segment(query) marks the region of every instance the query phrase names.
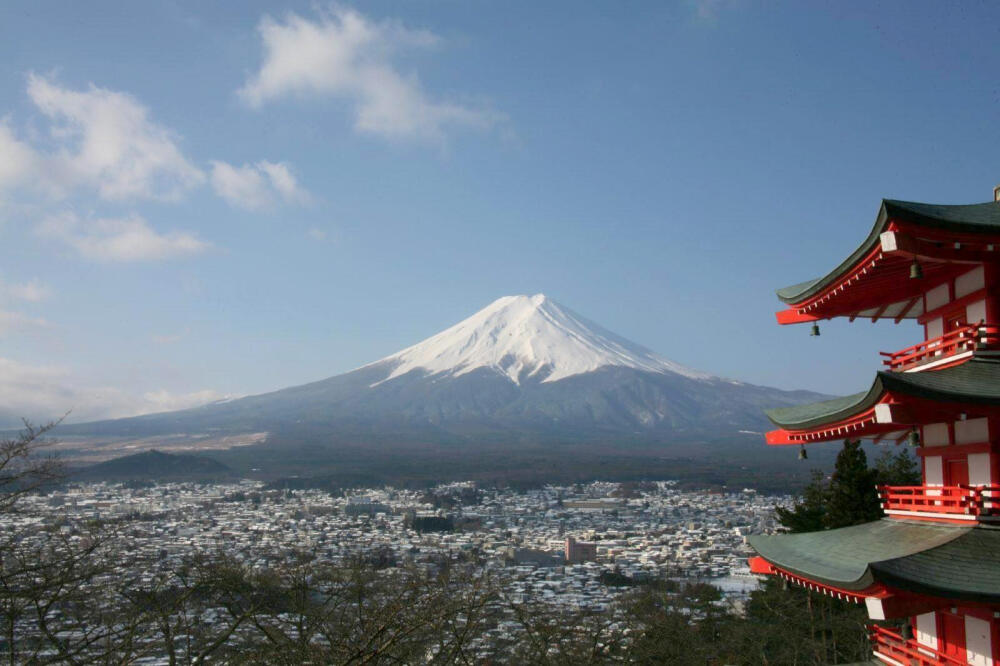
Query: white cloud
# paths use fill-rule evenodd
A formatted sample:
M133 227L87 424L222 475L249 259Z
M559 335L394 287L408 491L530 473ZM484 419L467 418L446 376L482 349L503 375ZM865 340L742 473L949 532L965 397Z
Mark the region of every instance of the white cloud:
M318 241L325 241L328 235L326 231L317 227L311 227L306 232L307 236L312 239Z
M312 21L290 12L283 23L265 15L258 27L265 52L262 68L237 92L247 104L257 108L267 101L286 96L330 96L346 99L353 103L357 130L389 138L413 138L440 142L449 127L491 128L501 121L502 115L489 110L430 98L414 73L403 75L391 61L400 50L408 48L427 48L440 41L432 33L422 30L412 30L392 21L374 22L353 9L336 7Z
M262 160L257 163L256 167L267 175L271 186L280 196L283 200L289 203L308 204L311 199L310 195L300 187L288 164L283 162L275 163Z
M52 366L33 366L0 357L0 405L4 405L0 416L0 424L7 426L16 424L18 419L27 418L36 422L58 418L64 411L59 413L56 404L63 405L67 403L67 391L59 385L59 380L66 374L64 369Z
M696 17L702 21L715 22L721 12L729 9L739 1L737 0L689 0L693 8Z
M29 183L40 175L41 158L32 147L16 138L6 119L0 119L0 191Z
M287 164L262 161L237 167L221 161L212 161L211 184L216 193L230 204L247 210L256 211L272 208L278 199L287 203L306 204L310 199L308 193L301 189Z
M157 344L173 344L179 341L185 337L186 332L183 333L156 335L151 336L151 341Z
M138 215L122 218L104 218L83 220L72 212L47 217L38 228L40 234L57 240L73 248L86 258L107 262L129 262L161 260L173 257L200 253L208 249L209 244L188 233L173 231L161 234L151 227L145 219Z
M38 302L48 297L51 293L49 289L36 280L25 283L17 284L10 284L0 281L0 337L14 332L31 331L48 326L48 322L42 318L7 309L3 305L12 301L31 302Z
M147 413L171 411L195 407L231 397L212 390L204 390L187 393L174 393L164 390L159 391L147 392L142 395L143 404L139 407L142 411L136 413Z
M17 284L6 284L0 281L0 296L28 302L40 302L49 298L52 294L51 289L37 280L38 279L34 279L28 282Z
M117 388L104 386L90 386L79 382L70 369L60 366L27 364L0 356L0 427L17 426L22 417L38 423L55 419L72 410L68 420L77 422L108 418L116 418L193 407L229 397L214 390L201 390L188 393L174 393L164 390L151 391L138 395Z
M253 166L234 167L224 162L214 161L212 165L211 180L212 186L216 193L232 205L251 210L260 210L270 207L273 202L263 174Z
M146 198L171 200L205 181L205 175L183 155L172 132L150 120L149 110L132 96L91 85L86 91L77 91L62 87L43 76L30 74L28 78L28 95L37 108L52 122L51 134L58 148L52 157L53 171L48 176L70 186L82 183L95 186L101 198L108 200Z
M48 325L45 319L34 317L17 312L0 309L0 336L15 331L44 327Z

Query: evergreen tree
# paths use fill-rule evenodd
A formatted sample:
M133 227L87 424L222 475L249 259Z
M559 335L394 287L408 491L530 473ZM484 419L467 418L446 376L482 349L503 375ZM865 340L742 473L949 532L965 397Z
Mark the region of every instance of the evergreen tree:
M812 481L803 490L800 501L790 509L776 507L775 511L779 523L788 531L793 533L818 531L824 529L828 489L823 473L819 470L812 470Z
M862 448L860 440L845 440L843 449L838 455L830 482L824 523L827 528L845 527L881 519L882 513L876 489L877 479L877 470L868 467L866 454Z
M794 586L788 589L781 581L769 577L752 595L747 605L741 652L744 656L741 664L823 664L861 661L871 654L865 631L867 613L863 606L827 597ZM811 481L803 490L798 503L790 509L776 508L776 516L781 525L791 533L810 532L868 522L882 517L876 487L876 482L897 485L909 482L908 452L880 457L881 467L869 469L866 456L859 442L845 441L829 481L820 470L813 470Z
M917 461L907 448L902 447L894 453L891 449L885 449L876 461L875 466L878 485L909 486L921 485L921 475Z

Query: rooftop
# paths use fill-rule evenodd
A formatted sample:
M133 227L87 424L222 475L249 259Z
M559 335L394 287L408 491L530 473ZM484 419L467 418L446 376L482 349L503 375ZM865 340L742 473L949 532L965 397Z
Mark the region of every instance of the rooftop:
M974 234L1000 234L1000 202L989 202L974 204L951 205L933 204L884 199L882 203L874 225L862 244L839 265L824 276L776 290L779 299L788 304L800 303L816 294L877 247L880 243L880 236L887 228L891 221L905 222L915 226Z
M1000 405L1000 359L974 357L965 363L931 372L904 373L883 371L878 372L872 386L866 391L835 399L802 405L769 410L765 413L775 425L787 430L803 430L841 421L871 408L888 392L939 401L989 405Z
M768 562L795 575L826 585L846 590L862 590L879 583L918 594L960 600L995 603L1000 602L1000 529L988 527L962 527L887 519L844 528L809 533L749 537L750 545Z

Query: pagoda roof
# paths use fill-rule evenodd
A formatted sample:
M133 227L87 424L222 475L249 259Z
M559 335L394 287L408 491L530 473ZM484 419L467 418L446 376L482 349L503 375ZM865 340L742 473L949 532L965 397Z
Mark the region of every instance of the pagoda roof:
M943 369L919 372L901 372L879 371L869 390L840 398L790 407L778 408L766 411L767 416L775 425L787 430L804 430L843 420L872 408L888 393L905 395L937 401L990 405L1000 405L1000 360L986 357L974 357L964 363Z
M994 603L1000 600L1000 530L989 527L964 527L889 519L836 529L797 534L759 535L749 537L749 544L769 563L793 574L820 584L846 590L865 590L879 583L895 588L935 597Z
M806 533L749 536L748 540L751 546L770 563L792 573L823 584L849 590L862 590L877 582L869 566L874 562L890 561L911 556L942 545L958 538L971 527L929 525L892 519L877 521L843 528Z
M957 528L965 531L960 536L937 547L904 557L872 563L871 570L878 580L896 588L930 596L938 596L971 601L1000 602L1000 529L983 526L974 528Z
M919 227L944 230L966 234L1000 234L1000 202L988 202L975 204L953 205L931 204L884 199L872 229L861 245L840 264L825 276L779 289L776 292L780 300L790 305L800 303L814 296L833 283L848 270L872 252L880 243L880 236L887 228L891 221L907 223Z
M782 428L800 430L844 419L872 407L878 400L882 393L873 386L871 390L829 400L788 407L766 410L765 413L772 422Z

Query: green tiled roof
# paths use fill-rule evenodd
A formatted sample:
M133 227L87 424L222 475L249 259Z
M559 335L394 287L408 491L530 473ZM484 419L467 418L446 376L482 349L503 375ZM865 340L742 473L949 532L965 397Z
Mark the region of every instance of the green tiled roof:
M789 304L801 301L813 295L872 250L879 241L879 236L890 219L896 219L931 228L942 228L971 233L1000 233L1000 203L995 202L961 205L945 205L889 200L883 200L875 224L863 243L838 266L826 276L780 289L776 292L780 300Z
M891 586L919 593L962 600L997 603L1000 599L1000 529L989 527L967 529L961 536L940 546L906 557L872 563L871 570L877 579Z
M861 590L878 581L895 588L951 599L995 603L1000 602L1000 529L991 527L964 527L886 519L846 528L809 533L749 537L750 545L769 562L804 578L847 590Z
M897 219L928 227L945 228L975 233L996 231L1000 226L1000 202L988 202L975 204L953 205L930 204L895 200L883 200L883 207L891 219Z
M829 422L837 421L869 408L874 401L869 404L868 396L872 391L866 391L830 400L782 408L778 408L766 411L768 418L778 426L788 429L802 429Z
M749 537L749 544L769 562L792 573L817 582L849 590L861 590L873 584L875 580L869 567L870 563L905 558L942 545L960 537L971 528L927 524L887 519L850 527L809 533Z
M886 390L939 400L955 400L983 404L1000 404L1000 360L981 357L972 359L963 364L946 369L904 373L894 372L878 372L878 381Z
M781 408L766 411L768 418L778 427L794 430L806 429L844 419L870 408L887 391L944 401L958 401L976 404L1000 404L1000 361L989 358L974 358L962 364L949 368L919 372L878 372L870 390L841 398L791 407Z

